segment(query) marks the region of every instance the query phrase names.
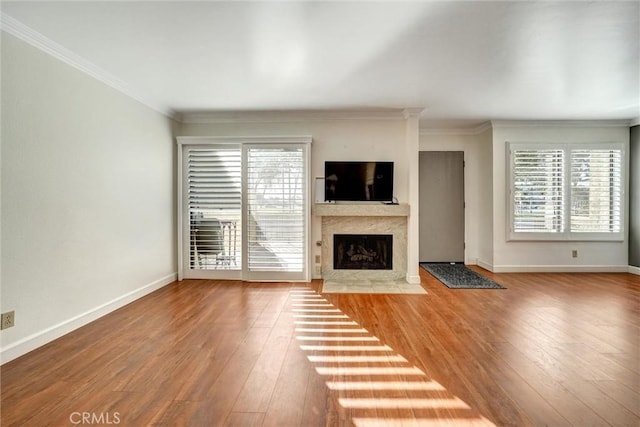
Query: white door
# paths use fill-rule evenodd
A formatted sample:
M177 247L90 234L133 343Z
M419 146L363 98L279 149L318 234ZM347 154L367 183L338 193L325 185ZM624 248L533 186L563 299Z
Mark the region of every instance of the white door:
M464 262L465 245L464 240L465 231L464 224L465 220L464 209L464 153L460 151L442 152L426 151L419 154L419 256L420 262Z

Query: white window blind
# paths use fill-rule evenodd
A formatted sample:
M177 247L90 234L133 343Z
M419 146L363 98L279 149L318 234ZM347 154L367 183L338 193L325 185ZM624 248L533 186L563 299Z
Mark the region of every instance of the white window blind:
M562 149L512 149L513 190L513 223L512 228L514 232L547 233L560 233L564 231L564 179L563 175L564 161L564 154Z
M304 268L305 216L305 157L302 147L293 146L291 147L252 147L247 150L247 220L248 270L255 271L302 272Z
M557 240L623 240L624 208L624 146L618 143L564 144L538 144L510 143L509 147L510 159L510 235L510 239Z
M607 232L620 232L621 228L622 206L622 149L576 149L571 151L571 231L588 233Z
M190 268L207 270L222 269L239 269L241 265L240 239L241 235L241 147L224 147L218 148L193 146L188 148L186 153L187 159L187 200L190 223Z

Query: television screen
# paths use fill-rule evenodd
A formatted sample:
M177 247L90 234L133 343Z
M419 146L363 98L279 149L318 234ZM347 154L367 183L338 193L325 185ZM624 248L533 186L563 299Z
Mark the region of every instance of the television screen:
M393 162L357 161L325 161L325 201L378 201L389 202L393 201Z

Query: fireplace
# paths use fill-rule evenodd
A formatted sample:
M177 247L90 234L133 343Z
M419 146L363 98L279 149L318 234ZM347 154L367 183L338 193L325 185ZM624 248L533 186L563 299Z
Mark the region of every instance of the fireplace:
M393 250L393 235L387 234L333 234L333 266L334 270L392 270Z
M349 204L328 203L314 205L314 215L322 217L322 242L321 269L322 279L331 281L344 282L369 281L398 281L406 279L407 269L407 223L410 209L407 204L394 205L376 204ZM387 235L391 237L387 257L390 269L334 269L334 235Z

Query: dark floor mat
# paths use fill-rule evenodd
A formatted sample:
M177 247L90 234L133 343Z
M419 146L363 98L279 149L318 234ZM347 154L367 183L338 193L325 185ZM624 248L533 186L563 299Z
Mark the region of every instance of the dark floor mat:
M453 289L506 289L506 288L468 268L462 264L440 263L420 263L420 266L435 277L446 286Z

